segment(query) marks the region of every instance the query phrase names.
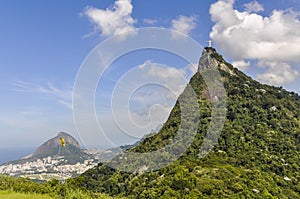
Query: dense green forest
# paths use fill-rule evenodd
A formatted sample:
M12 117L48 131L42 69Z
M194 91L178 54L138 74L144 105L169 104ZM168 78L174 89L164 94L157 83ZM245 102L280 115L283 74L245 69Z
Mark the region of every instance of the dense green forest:
M217 62L227 94L227 112L225 124L217 144L211 152L203 158L198 154L211 119L211 101L207 94L207 87L200 73L196 73L190 80L190 84L196 93L199 104L199 115L198 130L194 140L186 152L178 159L166 167L151 172L135 173L128 173L114 170L103 163L74 180L81 186L91 191L106 193L112 196L125 196L131 198L300 198L300 170L299 166L300 158L300 97L295 93L287 91L280 87L275 87L261 84L241 72L230 64L225 62L223 58L212 49L215 52L210 55L213 60ZM158 133L150 135L137 146L128 150L135 152L149 152L159 149L168 144L180 129L180 103L177 102L170 114L168 119ZM189 98L186 89L179 98ZM211 136L212 140L217 138Z

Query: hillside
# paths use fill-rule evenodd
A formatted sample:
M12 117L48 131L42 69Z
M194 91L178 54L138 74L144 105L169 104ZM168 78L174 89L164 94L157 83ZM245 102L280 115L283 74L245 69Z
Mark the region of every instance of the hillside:
M190 146L179 158L169 165L158 170L146 172L149 165L144 165L146 169L140 172L128 173L113 169L104 164L100 164L95 168L88 171L76 179L76 183L92 191L108 193L113 196L117 195L132 198L271 198L300 198L300 97L295 93L286 91L282 88L262 84L247 76L227 62L212 48L206 47L200 59L198 72L191 78L190 83L197 96L199 115L199 120L190 121L189 126L197 125L197 132ZM208 89L202 76L206 70L217 68L222 75L221 79L226 90L226 116L224 126L217 143L209 154L205 156L198 151L203 151L202 143L212 118L212 100L209 96ZM178 132L184 138L180 124L182 114L179 100L189 102L190 97L188 93L189 87L187 86L172 110L169 117L159 132L146 138L137 146L127 151L144 153L162 149L165 145L170 144ZM207 147L217 139L218 135L214 135L209 138L211 142L206 142ZM194 102L190 101L191 105L188 110L194 110ZM225 103L221 99L217 104ZM118 157L111 162L118 162ZM131 164L126 165L129 169ZM144 160L133 160L142 162Z

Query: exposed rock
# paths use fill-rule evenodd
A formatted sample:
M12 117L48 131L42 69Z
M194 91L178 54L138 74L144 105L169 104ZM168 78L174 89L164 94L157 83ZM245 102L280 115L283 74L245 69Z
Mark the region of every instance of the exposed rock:
M286 176L285 175L284 180L289 181L290 181L292 180L288 177Z
M146 171L147 171L149 167L145 165L141 166L143 167L140 167L136 173L141 174L142 174Z
M253 192L255 193L259 193L260 191L256 189L252 189Z
M207 47L203 50L202 55L199 62L198 71L200 72L202 70L210 68L217 68L217 67L219 63L217 60L212 58L211 55L214 53L216 53L215 49L211 48L207 48Z
M264 94L266 93L266 90L264 89L260 89L258 90Z
M205 47L202 53L202 55L199 61L198 70L198 72L201 72L202 70L209 69L220 69L225 71L232 75L235 75L234 71L227 66L225 60L218 54L217 53L215 49L210 47Z
M34 152L33 157L35 156L39 156L45 154L46 154L50 151L55 150L57 150L59 145L60 145L60 138L64 138L65 141L67 145L72 145L78 148L80 148L80 146L76 139L74 138L70 135L64 132L60 132L57 136L47 141L37 148L38 149Z

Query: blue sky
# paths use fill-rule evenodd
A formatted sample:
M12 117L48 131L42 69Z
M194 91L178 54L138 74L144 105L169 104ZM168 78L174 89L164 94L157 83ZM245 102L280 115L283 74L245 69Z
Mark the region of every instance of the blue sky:
M204 46L210 37L213 41L213 45L228 61L232 62L247 74L262 82L279 86L300 93L299 85L300 63L300 35L300 0L281 0L275 1L263 0L257 1L245 0L207 1L192 0L186 1L172 0L128 0L70 1L5 0L1 1L0 12L0 70L1 111L0 116L0 147L18 147L37 146L47 139L54 136L60 131L70 132L76 139L80 136L76 130L73 119L72 104L72 91L77 72L85 58L96 45L108 38L125 30L152 26L175 29L186 34ZM121 58L114 63L106 73L96 92L96 108L103 125L115 144L131 143L135 140L115 133L119 129L111 127L112 120L108 118L111 111L110 98L114 86L121 76L136 66L145 66L147 72L159 75L163 72L181 74L190 77L194 71L189 69L186 62L168 53L150 50L130 54ZM164 107L153 107L153 113L159 120L165 119L176 98L175 94ZM153 86L147 89L149 97L157 98L160 94ZM109 145L108 141L104 138L99 137L99 145ZM138 95L133 95L133 101L138 99ZM140 107L140 101L136 101L136 107ZM146 106L155 104L147 101ZM156 113L164 113L162 118ZM169 70L170 66L177 70ZM140 92L145 94L145 89ZM98 145L91 142L90 145ZM162 66L153 63L160 63ZM168 92L163 93L168 96Z

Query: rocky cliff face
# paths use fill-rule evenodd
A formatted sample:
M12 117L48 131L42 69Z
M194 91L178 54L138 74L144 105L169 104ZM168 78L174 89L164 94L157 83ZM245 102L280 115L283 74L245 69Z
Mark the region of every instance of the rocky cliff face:
M214 48L210 47L205 47L203 50L202 55L199 61L198 70L198 72L200 72L206 69L217 69L219 68L227 72L232 75L236 75L235 74L232 67L231 69L226 63L222 56L219 55Z
M64 132L60 132L57 136L47 141L37 148L38 149L34 152L33 157L37 156L41 156L42 155L47 154L51 151L57 151L59 146L60 146L60 138L64 138L66 145L72 145L76 147L76 148L80 148L80 146L76 139L75 139L70 135Z

